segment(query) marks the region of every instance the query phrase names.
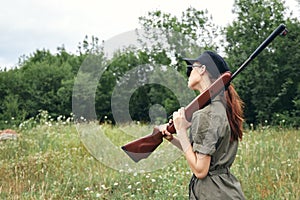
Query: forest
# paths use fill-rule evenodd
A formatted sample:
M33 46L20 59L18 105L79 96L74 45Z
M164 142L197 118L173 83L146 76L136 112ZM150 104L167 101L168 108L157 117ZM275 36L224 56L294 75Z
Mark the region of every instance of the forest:
M233 11L236 17L234 21L225 27L216 26L207 11L198 10L190 7L183 12L181 18L157 10L139 18L141 28L144 32L138 40L139 47L130 46L117 49L111 56L107 56L104 47L106 42L94 36L87 36L78 45L77 53L70 53L63 45L57 48L57 53L51 53L47 48L35 50L31 55L20 57L18 65L13 68L0 71L0 129L20 126L23 121L34 118L44 111L55 118L62 116L66 117L74 116L80 119L110 123L125 123L133 121L145 123L166 121L168 117L181 106L187 105L197 94L193 92L187 92L186 85L179 84L185 77L186 65L181 58L188 57L196 57L204 50L213 50L223 54L233 73L279 24L285 24L288 30L287 37L277 37L232 83L245 103L245 126L274 125L278 126L299 127L300 123L300 50L299 19L291 17L281 0L256 0L251 3L243 0L235 1ZM167 39L161 44L157 38ZM129 84L128 81L133 79L134 83ZM131 117L126 116L127 111Z

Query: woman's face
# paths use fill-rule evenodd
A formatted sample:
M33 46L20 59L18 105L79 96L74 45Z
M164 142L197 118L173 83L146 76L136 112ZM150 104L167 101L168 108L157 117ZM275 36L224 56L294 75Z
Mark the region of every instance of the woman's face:
M193 90L197 90L198 88L199 83L200 85L201 80L201 76L199 72L200 68L204 65L202 65L198 62L197 62L193 64L192 70L188 79L188 87Z

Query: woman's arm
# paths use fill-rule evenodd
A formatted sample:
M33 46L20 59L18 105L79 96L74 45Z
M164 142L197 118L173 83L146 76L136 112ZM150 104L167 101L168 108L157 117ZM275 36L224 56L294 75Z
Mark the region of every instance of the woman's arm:
M204 178L207 176L209 169L211 158L209 155L206 155L194 152L189 140L187 136L187 130L191 125L191 123L186 120L185 115L184 108L182 108L177 111L179 112L174 112L173 116L173 120L177 135L177 140L179 141L181 148L183 151L185 155L185 157L192 171L198 179L199 178Z
M186 134L186 130L182 130L176 133L179 135L180 135L178 140L184 152L185 157L192 171L195 175L197 178L202 179L206 177L208 173L211 159L211 156L198 153L193 151L193 149L190 143Z

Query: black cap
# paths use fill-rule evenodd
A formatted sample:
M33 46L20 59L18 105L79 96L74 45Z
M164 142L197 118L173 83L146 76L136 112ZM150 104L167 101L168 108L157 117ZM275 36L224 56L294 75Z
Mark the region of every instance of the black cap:
M212 51L204 51L199 57L194 59L188 58L183 58L183 60L185 60L188 66L193 65L193 63L198 62L200 62L200 64L205 65L208 72L215 78L219 77L219 76L225 72L230 71L230 70L225 60L218 54Z

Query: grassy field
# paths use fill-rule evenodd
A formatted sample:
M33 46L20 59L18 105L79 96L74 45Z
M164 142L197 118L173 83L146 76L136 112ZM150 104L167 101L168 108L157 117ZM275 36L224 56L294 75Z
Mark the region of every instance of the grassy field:
M33 128L24 127L19 130L19 136L17 140L0 142L0 199L188 199L188 185L191 173L185 161L182 157L163 169L148 173L126 173L117 171L103 165L88 153L81 141L74 125L61 123L55 124L44 123ZM300 161L300 130L295 130L263 127L256 131L246 131L244 139L240 144L238 156L231 170L241 182L247 199L300 199ZM113 127L107 126L106 131L115 131ZM135 129L140 128L136 125Z

